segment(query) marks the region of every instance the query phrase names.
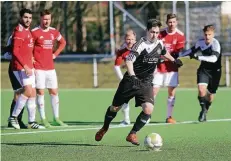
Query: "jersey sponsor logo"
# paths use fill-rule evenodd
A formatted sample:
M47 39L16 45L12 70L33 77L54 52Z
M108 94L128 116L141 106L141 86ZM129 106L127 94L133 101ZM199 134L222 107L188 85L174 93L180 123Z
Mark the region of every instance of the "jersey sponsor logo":
M44 49L52 49L53 47L53 40L43 40L43 45L42 45Z
M54 40L54 35L52 34L50 34L52 40Z
M147 63L151 64L156 63L158 62L158 58L152 57L144 57L143 59L143 63Z

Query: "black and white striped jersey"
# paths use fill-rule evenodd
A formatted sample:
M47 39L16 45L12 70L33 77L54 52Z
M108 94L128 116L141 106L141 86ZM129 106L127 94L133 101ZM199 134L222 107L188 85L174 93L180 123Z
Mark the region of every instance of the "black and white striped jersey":
M166 50L163 44L162 40L156 40L155 42L151 42L149 41L144 37L142 37L133 47L131 50L130 54L126 56L126 61L132 61L133 63L133 68L136 76L140 79L145 80L152 81L153 75L153 73L155 69L161 55L165 55L167 51ZM128 73L126 72L125 76L128 76Z
M208 45L206 44L204 39L201 39L197 41L195 46L192 48L194 52L200 51L202 55L203 56L199 56L199 60L201 60L200 68L211 69L220 69L221 67L221 47L219 41L217 39L213 38L212 42L209 44ZM214 59L212 58L216 58L214 63L208 60L210 59ZM207 58L208 61L201 59L200 58L200 57L204 57Z

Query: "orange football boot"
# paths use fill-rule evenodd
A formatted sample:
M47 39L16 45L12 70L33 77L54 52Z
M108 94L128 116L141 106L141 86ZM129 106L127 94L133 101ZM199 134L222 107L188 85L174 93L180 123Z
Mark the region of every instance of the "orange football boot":
M137 145L137 146L141 144L138 142L137 135L133 133L131 133L126 137L126 141L127 141L133 144L133 145Z
M170 123L175 124L176 122L175 118L174 120L171 116L166 119L166 123Z

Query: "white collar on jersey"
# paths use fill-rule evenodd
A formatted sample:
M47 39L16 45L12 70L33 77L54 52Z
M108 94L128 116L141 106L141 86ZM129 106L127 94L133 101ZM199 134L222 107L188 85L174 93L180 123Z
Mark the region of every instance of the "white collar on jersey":
M165 28L165 30L168 35L172 35L176 33L178 29L176 27L174 31L170 33L169 31L168 33L168 28Z
M48 32L50 29L50 27L49 27L46 29L45 30L41 28L40 24L38 28L42 30L44 32Z

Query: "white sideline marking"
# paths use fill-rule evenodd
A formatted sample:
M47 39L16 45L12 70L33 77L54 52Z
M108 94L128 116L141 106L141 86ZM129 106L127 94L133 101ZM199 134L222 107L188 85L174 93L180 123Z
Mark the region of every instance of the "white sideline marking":
M59 132L76 131L81 131L92 130L96 130L100 128L102 126L97 126L99 127L84 128L66 129L43 131L36 131L38 130L27 132L22 132L6 133L1 133L1 136L18 135L30 134L45 133ZM173 125L175 124L163 123L150 123L145 126L162 126L169 125ZM229 119L221 119L207 120L207 122L222 122L231 121L231 118L227 118ZM124 126L118 125L114 125L110 126L111 129L116 128L122 128L134 126L132 124L130 125ZM181 122L177 122L176 124L183 124L200 123L197 121L185 121Z
M74 91L78 92L87 91L92 92L96 92L100 91L104 92L109 91L116 91L116 88L79 88L63 89L62 88L58 90L64 92L69 92L71 91L76 92ZM196 91L199 89L195 88L182 88L178 87L177 90L178 91ZM231 88L229 87L220 87L219 86L218 91L227 91L227 90L231 91ZM13 90L11 89L1 89L1 91L6 92L13 92ZM165 91L169 89L165 88L161 88L161 92L162 90Z

